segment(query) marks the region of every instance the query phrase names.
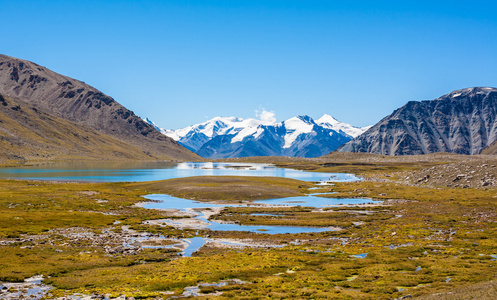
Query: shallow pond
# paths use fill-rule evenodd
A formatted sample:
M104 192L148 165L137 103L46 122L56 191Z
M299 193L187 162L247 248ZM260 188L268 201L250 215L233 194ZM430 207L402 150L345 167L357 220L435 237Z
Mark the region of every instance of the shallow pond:
M320 197L312 194L308 196L291 197L289 198L283 198L263 200L254 201L254 203L268 204L270 205L297 206L319 208L341 205L349 205L372 204L381 203L381 201L375 201L370 199L362 198L330 198ZM319 193L319 195L323 195L326 193Z
M195 252L201 248L207 241L206 239L199 237L193 237L195 238L185 239L183 240L188 243L188 245L185 250L180 254L185 257L189 257Z
M61 162L29 166L21 166L13 168L0 168L0 178L34 179L49 180L72 181L113 182L125 182L150 181L197 176L268 176L288 178L314 182L341 181L354 181L360 179L351 174L308 172L298 170L279 168L266 164L249 164L198 162L174 163L144 162L120 163L112 162Z

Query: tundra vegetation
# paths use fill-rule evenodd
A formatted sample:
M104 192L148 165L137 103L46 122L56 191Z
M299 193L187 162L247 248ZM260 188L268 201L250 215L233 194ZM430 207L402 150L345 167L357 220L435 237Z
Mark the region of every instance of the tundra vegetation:
M492 299L496 289L495 280L497 259L497 192L491 185L480 188L456 188L405 180L412 173L454 162L450 156L442 165L439 158L422 162L358 162L325 164L320 161L276 162L287 167L324 171L354 171L367 179L359 182L337 183L331 186L315 186L311 183L279 178L199 177L140 183L72 183L8 180L0 180L0 282L16 282L35 275L44 275L44 282L53 286L49 297L77 294L109 294L113 297L124 295L142 299L166 298L185 295L185 287L198 287L201 297L251 299L270 298L299 299L306 298L369 299L392 299L408 295L429 297L463 298L473 293L480 293L482 299ZM277 234L199 230L181 230L171 227L146 224L146 220L184 217L167 211L145 209L135 204L146 201L142 196L152 193L163 193L202 201L221 200L227 203L248 203L255 199L295 196L316 192L334 192L321 196L340 198L367 197L385 201L379 205L337 206L318 209L307 207L228 207L213 215L215 219L249 225L283 225L333 227L338 229L321 233ZM123 242L119 237L136 235L145 232L160 235L172 240L196 236L223 239L247 241L268 247L221 247L209 242L190 257L181 257L174 248L141 248L131 251L119 249Z

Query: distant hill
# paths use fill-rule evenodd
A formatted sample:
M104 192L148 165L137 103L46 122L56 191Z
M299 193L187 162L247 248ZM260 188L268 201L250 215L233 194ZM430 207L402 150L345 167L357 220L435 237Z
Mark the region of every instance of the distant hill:
M217 117L203 123L176 130L166 130L158 128L163 133L171 137L189 149L206 158L226 158L256 156L281 156L304 157L315 157L327 154L354 137L364 132L365 128L360 128L338 121L329 115L325 115L316 121L308 116L298 116L279 123L254 119L246 119L231 117ZM155 125L152 121L146 119L150 124Z
M475 87L455 91L434 100L422 101L411 101L385 118L361 135L339 148L338 151L349 152L365 152L386 155L405 155L424 154L438 152L447 152L461 154L479 154L484 149L496 141L497 135L497 89L489 87ZM490 149L485 151L496 151Z
M152 126L146 123L132 112L118 103L112 98L85 83L56 73L34 63L0 54L0 94L1 94L20 104L24 103L40 112L81 125L94 130L100 134L104 134L131 146L131 148L138 148L152 159L179 160L196 160L200 159L197 155L186 149L170 138L160 133Z

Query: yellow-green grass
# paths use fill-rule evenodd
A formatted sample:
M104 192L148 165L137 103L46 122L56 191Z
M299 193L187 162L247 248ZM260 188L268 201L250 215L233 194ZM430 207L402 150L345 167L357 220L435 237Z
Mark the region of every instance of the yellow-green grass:
M102 248L83 244L81 242L71 245L68 241L60 240L54 245L36 245L25 247L30 243L24 243L22 245L14 245L7 247L0 247L0 281L21 281L36 274L42 274L45 276L58 277L79 270L92 270L105 267L120 267L125 268L132 265L148 262L167 261L176 256L176 251L167 249L146 249L138 254L133 256L124 256L120 255L114 256L107 255Z
M117 183L57 183L36 181L0 180L0 237L14 237L20 234L39 234L54 228L67 227L78 227L99 228L111 225L117 220L121 220L127 224L136 224L147 218L158 218L164 216L160 211L150 210L131 206L145 199L140 196L144 193L137 190L123 188L123 184Z
M407 294L417 295L442 291L462 283L485 281L493 277L493 269L490 260L476 257L457 258L446 253L436 253L425 247L411 246L392 250L379 247L365 249L357 245L342 247L335 245L317 247L308 245L267 250L217 251L211 253L207 250L194 257L160 263L136 264L124 267L116 266L78 270L52 278L48 281L61 289L84 292L97 290L117 294L149 295L154 296L163 291L181 292L183 287L194 285L200 282L217 282L228 279L237 278L251 283L246 285L215 289L225 291L221 298L230 298L244 295L248 298L255 299L266 296L272 298L293 298L330 295L339 298L350 296L362 299L388 299ZM367 252L369 256L363 259L351 257L351 254ZM353 281L347 280L353 276L357 276Z
M352 221L359 222L367 222L381 218L388 218L392 215L372 214L359 214L353 211L336 212L331 210L327 211L314 211L309 208L275 208L271 207L265 208L254 208L250 207L234 208L230 207L225 209L214 219L239 223L246 225L272 225L295 226L335 227L348 227L353 226ZM261 213L272 214L268 216L251 215Z
M93 292L131 295L143 298L161 296L163 291L173 291L178 296L184 287L203 282L217 282L224 279L237 278L250 282L249 284L202 288L206 291L224 291L218 298L243 298L247 299L274 298L297 299L310 298L365 299L390 299L409 294L414 296L438 293L476 283L489 281L496 277L495 263L490 255L497 254L496 194L490 190L421 188L391 183L358 182L354 183L337 183L333 188L336 197L370 197L382 199L405 199L410 201L388 201L388 206L372 207L337 207L318 213L306 208L228 208L218 218L253 224L282 224L277 218L251 217L248 213L271 213L284 215L287 223L304 225L342 224L343 230L316 234L282 235L269 235L250 233L222 233L199 231L200 237L208 233L211 237L256 238L277 244L298 240L297 244L279 248L233 250L205 247L193 257L171 260L175 252L150 250L131 256L106 256L101 247L71 242L62 237L52 236L53 245L25 242L0 247L0 277L4 280L17 280L40 273L52 276L47 282L55 286L54 295L78 292L89 293ZM119 225L127 224L139 230L185 237L196 235L194 231L180 231L165 227L142 225L142 220L165 217L163 212L134 207L144 194L172 191L181 195L209 199L219 186L219 197L225 200L232 199L233 184L274 186L276 191L291 190L300 194L307 192L308 184L296 181L277 181L270 178L254 179L225 178L217 182L210 179L191 178L182 180L147 183L56 183L1 180L0 185L0 233L4 239L29 234L49 234L47 230L63 227L86 227L96 232L105 228L118 230ZM255 196L242 190L241 201ZM356 258L351 255L368 253L366 258ZM353 211L369 210L373 213L365 215ZM201 188L187 189L198 181ZM199 191L206 187L205 195ZM350 225L359 222L363 225Z

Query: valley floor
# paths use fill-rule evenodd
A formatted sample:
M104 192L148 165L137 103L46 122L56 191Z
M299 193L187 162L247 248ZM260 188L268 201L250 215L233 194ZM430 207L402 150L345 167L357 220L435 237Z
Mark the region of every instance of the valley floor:
M34 181L0 180L0 281L2 286L0 298L19 297L22 290L41 290L48 299L68 297L133 297L137 299L199 296L216 299L232 298L249 299L271 298L278 299L332 298L341 299L392 299L410 296L425 299L465 299L474 294L480 299L494 299L497 289L495 284L497 257L497 182L497 159L491 156L463 156L444 154L403 157L389 157L362 154L338 153L316 159L278 158L245 158L232 161L274 163L281 166L314 171L355 173L363 177L363 181L322 186L299 181L273 178L193 178L141 183L63 183ZM329 227L340 229L317 233L279 234L181 229L163 225L158 219L184 220L190 217L178 211L146 209L137 204L146 200L142 196L153 193L164 193L203 201L222 200L226 203L246 203L255 199L304 195L310 193L326 192L325 197L348 198L358 197L384 200L380 205L337 206L320 209L301 207L230 207L211 212L210 219L246 225L283 225ZM189 258L179 255L193 236L205 238L209 241ZM20 282L27 278L33 278L24 286L11 282Z

